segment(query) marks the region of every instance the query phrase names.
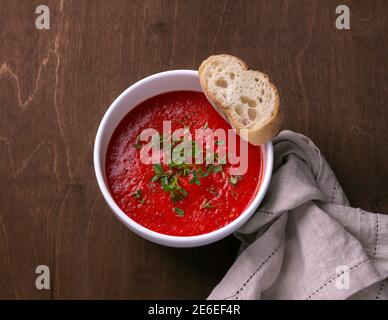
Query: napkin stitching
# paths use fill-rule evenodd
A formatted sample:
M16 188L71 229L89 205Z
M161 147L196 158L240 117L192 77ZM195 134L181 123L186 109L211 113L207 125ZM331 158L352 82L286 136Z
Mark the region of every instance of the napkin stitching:
M375 243L373 259L373 263L375 263L376 259L377 249L379 237L379 214L376 214L376 239Z
M258 211L263 213L269 215L279 214L287 212L287 210L284 210L276 212L268 210L260 209Z
M338 181L336 181L333 188L331 196L331 203L334 203L335 198L338 188L339 184Z
M385 280L382 281L377 294L376 299L377 301L380 297L380 295L385 284Z
M261 209L258 211L269 215L275 214L275 212L267 210L263 210Z
M307 300L311 299L313 296L317 294L328 285L345 273L345 271L342 271L342 272L333 277L328 280L319 288L311 294L308 296ZM360 262L355 265L354 265L347 271L350 272L356 270L357 268L363 264L367 263L371 263L370 259L368 259Z
M273 251L259 266L248 278L244 283L240 289L233 295L227 298L228 299L232 298L236 296L235 300L236 299L240 298L238 296L247 285L250 281L265 264L272 258L281 246L281 245L283 242L284 238L281 239L281 240Z

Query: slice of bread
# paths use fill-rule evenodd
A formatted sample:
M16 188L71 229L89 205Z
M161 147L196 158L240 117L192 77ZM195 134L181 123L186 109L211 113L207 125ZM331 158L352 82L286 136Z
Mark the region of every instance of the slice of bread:
M202 63L199 69L199 75L201 87L209 100L218 111L224 115L240 136L256 146L265 143L273 138L280 130L281 126L281 122L278 92L276 88L269 80L267 75L258 71L250 70L245 62L236 57L225 54L211 56Z

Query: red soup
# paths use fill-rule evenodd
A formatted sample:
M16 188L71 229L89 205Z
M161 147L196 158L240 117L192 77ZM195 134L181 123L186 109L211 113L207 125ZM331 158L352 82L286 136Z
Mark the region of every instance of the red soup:
M232 128L212 107L202 92L178 91L159 95L147 100L136 107L119 123L109 143L106 158L106 173L111 194L118 205L129 217L146 228L164 234L178 236L192 236L207 233L223 227L237 218L252 202L258 190L262 174L262 156L260 147L248 144L248 168L245 174L231 177L229 170L232 165L226 160L226 164L217 159L217 152L226 147L224 154L228 154L228 142L214 139L214 164L189 164L185 163L177 164L152 163L146 164L141 159L141 149L148 143L140 140L140 133L147 128L156 129L160 134L158 144L162 149L165 137L163 133L163 121L171 121L171 132L181 128L195 136L194 131L199 128L220 129L228 130ZM172 140L171 148L178 142ZM237 150L239 150L239 141L237 140Z

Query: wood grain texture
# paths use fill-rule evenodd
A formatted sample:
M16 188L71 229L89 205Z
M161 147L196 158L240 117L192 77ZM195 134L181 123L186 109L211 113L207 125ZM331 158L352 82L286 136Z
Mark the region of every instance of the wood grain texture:
M41 1L0 0L0 298L20 299L161 298L205 298L231 265L238 251L238 241L231 237L210 246L187 250L166 248L144 241L130 232L112 215L99 192L93 172L92 153L95 134L102 116L114 98L131 84L147 75L168 69L197 68L203 59L212 54L225 52L239 56L252 66L267 73L279 89L281 104L286 113L285 127L308 135L319 146L336 173L353 206L379 212L388 212L388 112L387 99L388 41L387 22L388 2L384 0L334 1L301 0L245 1L218 0L90 1L85 0L45 1L51 11L51 30L39 32L34 25L36 7ZM351 30L341 32L335 28L335 9L338 4L348 4L351 9ZM51 268L52 289L39 291L35 287L35 267L44 263Z

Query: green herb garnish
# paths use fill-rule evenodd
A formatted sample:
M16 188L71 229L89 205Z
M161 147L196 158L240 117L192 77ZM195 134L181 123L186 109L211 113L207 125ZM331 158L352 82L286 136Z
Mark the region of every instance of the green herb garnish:
M221 172L225 176L223 169L223 163L220 164L218 152L206 154L206 162L216 161L216 164L212 164L199 166L179 160L168 164L168 168L163 167L161 163L153 164L154 175L151 179L150 185L155 189L155 182L160 181L160 185L163 191L170 193L171 198L173 202L184 200L188 195L187 191L179 185L179 181L180 177L188 177L190 184L202 185L200 179L205 178L211 174L215 174ZM182 138L166 137L160 134L153 137L153 143L159 143L162 145L172 138L171 148L174 148L179 143L185 140ZM191 147L191 156L197 160L198 155L202 157L203 150L194 140L190 141ZM140 189L132 195L142 203L144 202L144 198L142 195ZM137 149L141 149L142 145L140 141L140 136L137 136L134 146ZM210 202L206 202L200 207L209 208L213 207ZM218 140L214 143L222 146L225 142L222 140ZM190 132L190 128L186 125L183 130ZM184 150L179 150L181 157L184 157ZM208 128L208 124L207 121L204 125L204 129ZM176 208L175 212L181 210L180 208ZM238 182L231 179L231 183ZM208 160L209 157L213 157L213 159ZM172 149L173 153L176 149Z
M155 174L162 175L164 173L163 166L162 168L161 164L154 164L153 166L155 173Z
M141 149L142 145L140 142L140 136L139 134L136 138L136 141L134 145L133 146L137 149Z
M202 167L201 169L200 167L197 172L198 172L198 176L201 178L207 177L209 174L207 171L203 171Z
M209 174L212 173L217 173L222 171L223 170L222 165L218 165L212 164L207 167L207 171Z
M154 178L153 176L152 181L157 181L160 177L164 176L168 176L172 173L166 172L165 173L161 164L154 164L153 166L154 174Z
M179 184L178 179L180 175L180 172L165 172L160 170L163 170L160 165L154 165L155 176L152 179L152 181L156 181L160 179L162 188L164 191L169 192L172 200L174 201L183 200L187 195L187 191L182 188Z
M200 182L197 171L193 169L192 172L191 170L193 176L192 178L189 182L190 184L194 184L194 183L198 185L200 185Z
M236 185L238 180L237 177L233 176L230 177L230 182L232 185Z
M184 215L184 211L180 208L176 207L175 209L174 207L174 210L177 214L179 217L183 217Z
M210 202L210 201L205 199L201 205L200 208L201 209L207 208L208 209L214 208L214 207Z
M132 195L134 198L139 199L143 197L141 190L136 190L136 192L132 193Z
M133 192L132 195L135 199L138 199L141 204L143 204L145 200L142 193L140 189L136 190L136 192Z

